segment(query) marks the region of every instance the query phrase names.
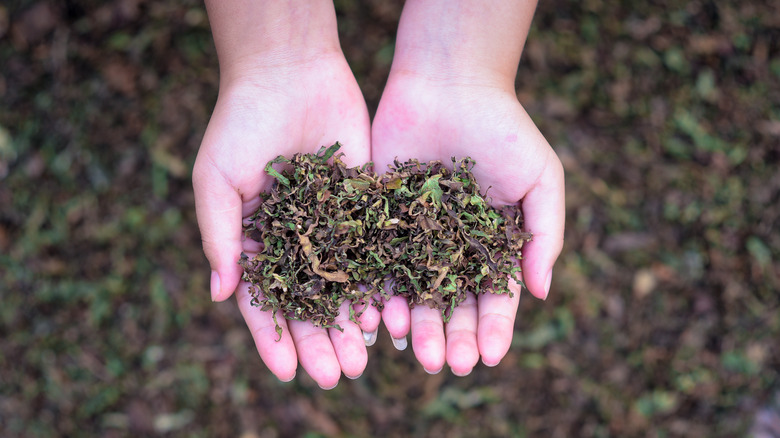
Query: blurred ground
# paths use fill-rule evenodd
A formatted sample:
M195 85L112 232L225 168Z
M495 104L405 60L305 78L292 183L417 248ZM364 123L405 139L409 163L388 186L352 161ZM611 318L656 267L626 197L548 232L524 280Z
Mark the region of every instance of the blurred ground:
M496 436L744 436L756 421L754 436L778 437L780 368L780 6L774 1L541 1L518 75L518 97L559 153L567 172L567 243L556 268L551 298L543 303L526 296L521 306L514 347L497 368L479 367L467 378L456 378L447 371L428 377L409 351L396 352L383 331L362 377L324 393L304 373L287 385L275 380L260 361L234 303L211 304L194 213L190 169L216 96L219 73L206 15L199 1L9 1L0 7L0 436ZM339 0L337 4L343 46L373 112L390 65L400 2Z

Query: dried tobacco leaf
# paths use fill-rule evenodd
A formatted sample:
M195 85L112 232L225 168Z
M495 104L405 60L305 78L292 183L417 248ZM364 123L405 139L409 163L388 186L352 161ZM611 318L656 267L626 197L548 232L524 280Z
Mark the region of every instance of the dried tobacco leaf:
M469 158L453 162L453 171L438 161L422 163L415 159L402 163L396 160L387 173L379 176L369 166L347 168L336 153L341 145L337 143L314 154L296 154L290 159L280 156L268 163L265 171L276 179L270 191L261 195L263 202L244 229L247 237L262 243L262 250L252 258L242 254L240 262L255 305L265 310L281 311L285 318L312 321L316 326L337 327L335 319L343 302L380 304L377 295L388 297L390 293L381 287L386 279L392 279L395 294L405 297L411 305L424 304L440 310L445 321L449 320L453 309L464 300L466 291L508 293L509 275L520 284L518 260L524 243L531 239L531 234L523 231L522 215L517 207L493 208L482 194L471 170L475 163ZM283 164L287 167L279 173L273 164Z

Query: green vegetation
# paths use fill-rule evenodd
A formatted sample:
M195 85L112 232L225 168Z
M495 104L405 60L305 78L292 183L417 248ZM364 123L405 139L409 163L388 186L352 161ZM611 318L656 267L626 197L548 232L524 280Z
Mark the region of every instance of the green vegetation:
M322 146L317 153L280 156L266 164L265 171L276 180L268 193L261 194L262 204L244 226L246 236L262 244L262 249L251 257L244 254L239 262L244 269L243 278L248 281L253 304L276 315L280 309L285 318L312 322L316 327L341 327L334 322L345 299L355 304L381 306L380 295L385 298L395 295L406 298L410 306L425 305L441 311L442 321L449 322L453 309L466 299L466 290L475 293L509 293L509 278L522 285L518 260L522 258L522 247L532 236L523 231L522 213L516 206L492 207L483 195L471 170L475 164L470 158L452 159L452 170L439 161L423 163L413 159L402 163L396 160L386 173L376 174L371 164L349 168L342 162L339 142L329 147ZM384 285L388 278L393 278L393 292L386 291ZM279 172L272 166L280 163L290 167ZM281 338L281 329L277 321L276 330Z

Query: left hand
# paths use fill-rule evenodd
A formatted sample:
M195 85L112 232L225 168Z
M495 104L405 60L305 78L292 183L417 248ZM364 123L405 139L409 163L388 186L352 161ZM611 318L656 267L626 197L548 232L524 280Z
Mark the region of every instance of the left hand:
M394 159L417 158L421 161L440 160L446 164L453 156L459 158L469 156L477 162L473 171L483 191L490 188L489 195L494 205L522 205L526 231L533 232L533 241L523 247L522 278L532 295L544 300L549 291L553 265L562 248L564 224L564 175L560 160L519 103L511 86L458 79L434 78L406 70L392 73L384 92L372 128L372 156L377 172L382 173ZM456 308L449 323L443 324L440 311L423 306L417 306L410 310L404 298L390 298L381 316L392 337L403 339L411 328L413 349L418 360L429 373L438 372L447 363L456 375L469 374L480 358L488 366L496 366L509 350L521 288L510 279L510 289L513 295L485 293L476 298L471 292L468 299Z

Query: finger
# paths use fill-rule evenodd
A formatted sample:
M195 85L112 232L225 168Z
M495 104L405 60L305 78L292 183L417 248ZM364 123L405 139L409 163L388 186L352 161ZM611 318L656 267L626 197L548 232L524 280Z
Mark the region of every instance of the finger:
M509 283L509 289L512 293L512 297L507 294L496 294L488 292L480 294L478 301L478 323L477 342L482 361L486 366L495 366L503 359L510 347L514 329L514 324L521 293L521 287L510 278Z
M323 389L332 389L337 385L341 374L341 368L326 329L314 326L311 322L289 320L288 324L301 365L315 382Z
M410 311L408 301L403 297L397 296L393 296L384 301L384 308L381 313L381 317L389 333L393 340L394 345L397 349L402 350L406 348L407 344L406 337L410 329L411 324Z
M193 185L197 218L202 238L203 248L212 270L210 285L212 300L222 301L228 298L238 287L242 272L238 262L242 248L242 203L240 195L213 165L203 148L197 157L193 173Z
M442 369L445 361L445 339L441 311L436 309L432 309L425 305L417 305L411 311L411 321L412 343L413 350L418 360L424 368L430 374L436 374Z
M530 293L539 299L546 299L549 291L552 275L552 268L563 246L565 215L564 173L560 162L551 149L547 165L537 184L527 193L522 202L522 208L525 224L525 229L533 234L533 240L524 245L523 250L522 271L523 280Z
M248 256L249 258L253 258L264 249L264 244L256 241L246 237L242 241L242 252ZM252 221L251 219L245 216L242 224L242 228L249 226Z
M367 301L359 302L352 305L352 309L356 316L359 326L363 333L364 341L366 346L370 346L374 344L377 338L378 327L381 320L381 315L376 306L372 304L375 299L371 298Z
M359 377L365 369L367 362L367 354L365 342L360 327L349 319L350 309L350 302L345 302L340 306L339 315L334 322L341 327L341 331L336 328L330 328L328 331L338 362L345 376L352 379Z
M468 293L467 298L454 309L451 317L445 328L446 340L446 361L455 375L464 376L469 374L478 361L480 356L477 343L478 314L476 298L473 293Z
M270 311L262 311L257 307L251 305L252 297L249 292L249 284L242 281L236 295L239 308L254 340L260 357L272 373L282 381L290 381L295 377L297 366L297 357L294 343L284 317L278 312L277 321L282 330L280 338L276 330L276 324Z

